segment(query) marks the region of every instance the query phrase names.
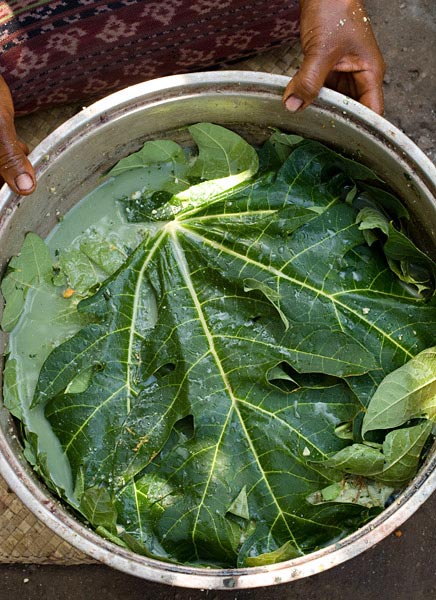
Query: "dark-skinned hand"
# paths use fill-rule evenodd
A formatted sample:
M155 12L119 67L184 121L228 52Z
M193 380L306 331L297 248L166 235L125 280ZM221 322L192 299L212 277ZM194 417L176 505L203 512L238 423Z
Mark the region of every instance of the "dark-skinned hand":
M301 68L287 86L283 98L286 108L292 112L304 109L317 97L323 85L342 93L358 101L379 114L383 114L384 107L382 85L385 69L385 65L368 18L361 0L300 0L301 13L300 22L300 34L304 58Z
M14 110L13 103L9 89L4 79L0 76L0 183L6 182L11 188L15 192L22 195L27 195L32 193L36 186L36 182L34 170L27 156L29 152L26 144L18 140L14 124Z

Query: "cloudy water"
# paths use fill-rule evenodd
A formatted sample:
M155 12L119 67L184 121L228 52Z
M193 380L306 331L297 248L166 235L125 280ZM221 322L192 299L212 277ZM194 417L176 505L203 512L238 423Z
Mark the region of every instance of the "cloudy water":
M84 323L83 317L76 312L78 300L74 296L67 300L62 295L63 288L47 283L37 289L30 289L27 295L24 311L17 325L11 333L9 339L9 369L15 369L16 390L23 410L23 421L28 429L38 436L38 453L46 456L46 463L50 476L57 486L65 491L65 495L74 503L74 487L67 458L60 448L60 444L44 415L44 405L30 408L41 367L52 349L76 333ZM109 236L123 247L135 248L144 236L147 226L143 224L128 224L124 217L120 198L137 196L146 183L150 186L148 169L144 168L118 176L100 185L67 213L45 240L52 254L55 264L60 250L77 247L81 237L90 229L105 239ZM159 185L159 181L153 181L153 185ZM148 228L157 228L155 223Z

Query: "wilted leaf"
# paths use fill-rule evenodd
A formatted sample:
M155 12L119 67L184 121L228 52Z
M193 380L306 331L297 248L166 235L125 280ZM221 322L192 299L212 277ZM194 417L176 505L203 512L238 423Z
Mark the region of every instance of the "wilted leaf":
M332 468L345 473L370 477L374 477L382 472L384 468L385 458L383 454L379 450L363 444L354 444L341 450L322 463L324 466Z
M314 504L321 504L329 502L338 502L358 504L369 508L373 508L377 507L384 508L387 502L395 490L395 488L378 482L360 477L347 476L341 481L333 484L311 495L307 500Z
M364 437L367 432L380 429L392 429L399 426L416 417L426 417L434 421L436 416L436 348L432 347L424 350L405 364L385 377L373 397L363 420L362 433Z
M257 556L253 557L247 557L245 561L246 566L250 567L261 566L265 565L274 564L278 562L289 560L297 557L302 554L290 542L286 542L286 543L276 550L268 553L261 554Z
M377 449L365 444L354 444L341 450L320 464L326 467L331 468L343 473L358 475L398 488L407 483L416 473L423 447L432 430L432 425L430 421L425 421L418 425L393 431L388 433L381 448Z
M428 256L417 248L415 244L402 232L397 229L391 220L381 208L374 205L374 201L369 206L365 206L358 212L357 219L359 229L363 231L366 240L369 245L380 239L389 265L398 278L416 288L418 294L425 290L434 290L436 278L436 263ZM361 204L359 196L354 205ZM379 191L376 197L381 194Z
M381 482L398 488L408 483L416 473L422 450L432 430L432 423L429 421L425 421L418 425L397 430L388 433L383 444L383 451L386 461L383 472L376 478Z

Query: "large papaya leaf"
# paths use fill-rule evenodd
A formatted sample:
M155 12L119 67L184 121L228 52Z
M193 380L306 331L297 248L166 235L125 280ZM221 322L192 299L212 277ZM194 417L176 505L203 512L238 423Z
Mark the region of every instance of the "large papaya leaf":
M294 149L276 176L265 174L227 191L228 182L201 183L171 197L150 219L165 218L96 294L78 305L94 321L52 352L41 371L34 402L47 404L46 414L69 459L78 490L87 495L86 515L94 514L90 504L97 486L107 489L124 536L179 562L220 565L242 564L261 554L267 563L274 556L292 556L325 544L361 524L370 515L365 507L346 503L310 504L306 498L341 477L319 463L350 443L334 434L338 424L352 421L366 403L369 389L433 341L436 330L435 302L422 303L393 275L384 258L367 247L356 220L357 210L340 200L351 177L367 172L334 158L333 170L327 168L332 154L318 144L303 143ZM84 370L87 389L69 385Z

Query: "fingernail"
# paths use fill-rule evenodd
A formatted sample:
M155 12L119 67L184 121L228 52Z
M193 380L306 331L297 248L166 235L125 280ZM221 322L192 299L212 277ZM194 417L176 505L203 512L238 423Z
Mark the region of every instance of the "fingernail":
M303 100L294 95L290 95L286 100L285 103L286 109L290 111L291 112L296 112L303 104Z
M33 187L34 183L32 178L29 174L25 173L18 175L15 179L15 183L17 187L20 191L28 191Z

